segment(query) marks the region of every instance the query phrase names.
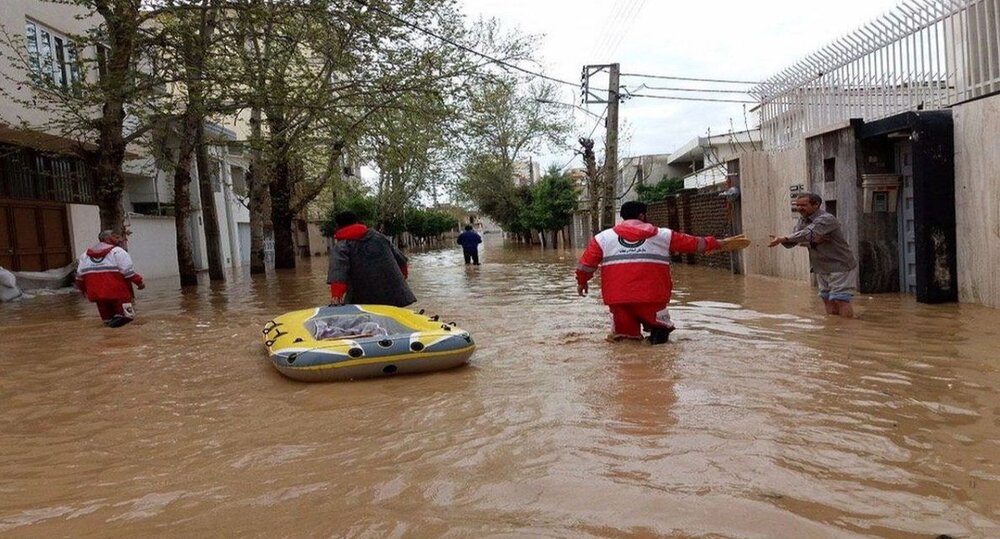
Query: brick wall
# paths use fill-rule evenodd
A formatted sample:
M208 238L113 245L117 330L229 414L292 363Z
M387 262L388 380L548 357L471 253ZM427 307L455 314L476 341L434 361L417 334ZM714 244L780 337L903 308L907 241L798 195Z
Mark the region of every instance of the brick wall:
M710 186L699 190L687 189L663 201L649 205L647 217L650 223L660 227L665 227L696 236L713 236L720 238L731 235L729 211L725 200L719 196L719 186ZM726 269L730 270L730 259L728 254L704 255L672 255L672 261Z

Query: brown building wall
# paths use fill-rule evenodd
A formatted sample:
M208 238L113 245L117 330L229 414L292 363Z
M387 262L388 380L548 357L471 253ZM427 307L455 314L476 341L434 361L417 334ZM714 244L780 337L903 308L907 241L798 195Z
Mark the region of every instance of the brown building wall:
M732 234L730 226L730 211L727 203L719 194L720 190L715 186L697 190L686 190L665 200L650 205L647 215L648 221L655 225L698 236L713 236L721 238ZM729 255L725 254L713 255L673 255L673 261L719 268L730 269L731 263Z

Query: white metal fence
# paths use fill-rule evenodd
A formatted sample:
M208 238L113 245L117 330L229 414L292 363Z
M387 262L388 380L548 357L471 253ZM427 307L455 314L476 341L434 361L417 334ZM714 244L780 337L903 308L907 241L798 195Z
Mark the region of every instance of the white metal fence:
M1000 91L1000 0L905 0L891 11L822 48L756 86L750 93L760 102L758 108L765 147L776 149L798 145L806 133L853 118L861 118L871 121L909 110L937 109Z

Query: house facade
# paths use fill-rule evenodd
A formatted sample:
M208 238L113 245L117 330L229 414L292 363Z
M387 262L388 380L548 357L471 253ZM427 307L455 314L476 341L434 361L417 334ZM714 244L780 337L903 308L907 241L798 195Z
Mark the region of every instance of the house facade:
M6 53L24 61L0 64L0 90L6 98L0 113L0 265L16 272L43 271L73 264L77 256L95 241L101 225L95 198L95 182L79 150L93 143L60 132L54 108L28 103L41 101L31 83L33 77L44 77L71 93L74 80L95 81L99 74L77 61L94 58L95 51L74 46L72 35L83 35L101 21L74 5L28 0L6 0L0 4L0 26L14 39ZM122 204L125 211L128 246L139 271L149 278L177 275L176 230L173 215L173 173L170 164L155 156L148 145L130 146L124 168L126 181ZM249 263L249 216L246 206L246 172L249 167L235 130L213 122L206 122L210 168L203 173L210 175L220 233L220 248L225 266L235 268ZM192 239L195 264L198 269L207 269L203 206L198 187L199 171L193 165L191 186L192 212L187 227ZM177 138L168 127L154 139L164 156L177 146Z
M764 151L739 156L745 233L756 238L789 230L796 220L788 200L800 192L815 192L824 197L827 210L837 215L860 262L858 287L863 293L900 292L930 303L960 301L1000 307L1000 288L994 269L1000 262L1000 178L997 174L997 127L1000 123L1000 58L997 54L999 0L913 0L815 52L760 84L752 93L758 98ZM746 273L809 280L807 257L802 253L779 253L757 244L746 251Z

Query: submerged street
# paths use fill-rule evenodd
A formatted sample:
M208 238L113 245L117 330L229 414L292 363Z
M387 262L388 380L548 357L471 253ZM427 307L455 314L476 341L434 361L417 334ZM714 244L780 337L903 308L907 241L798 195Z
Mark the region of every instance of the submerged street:
M469 366L441 373L344 383L306 384L284 378L269 365L259 329L275 315L326 303L326 258L299 260L300 268L266 278L235 274L228 283L179 292L174 278L153 280L137 296L138 321L117 331L101 327L94 306L75 293L42 296L1 306L4 338L0 342L0 536L335 536L366 537L503 536L594 537L647 535L717 537L1000 537L1000 363L1000 311L972 305L923 305L906 296L858 297L859 320L827 318L813 292L803 284L675 264L672 317L679 328L665 347L604 342L610 323L595 283L588 298L577 298L573 272L579 252L504 245L488 236L481 267L463 266L460 251L451 248L411 254L410 282L420 307L471 332L479 346Z

